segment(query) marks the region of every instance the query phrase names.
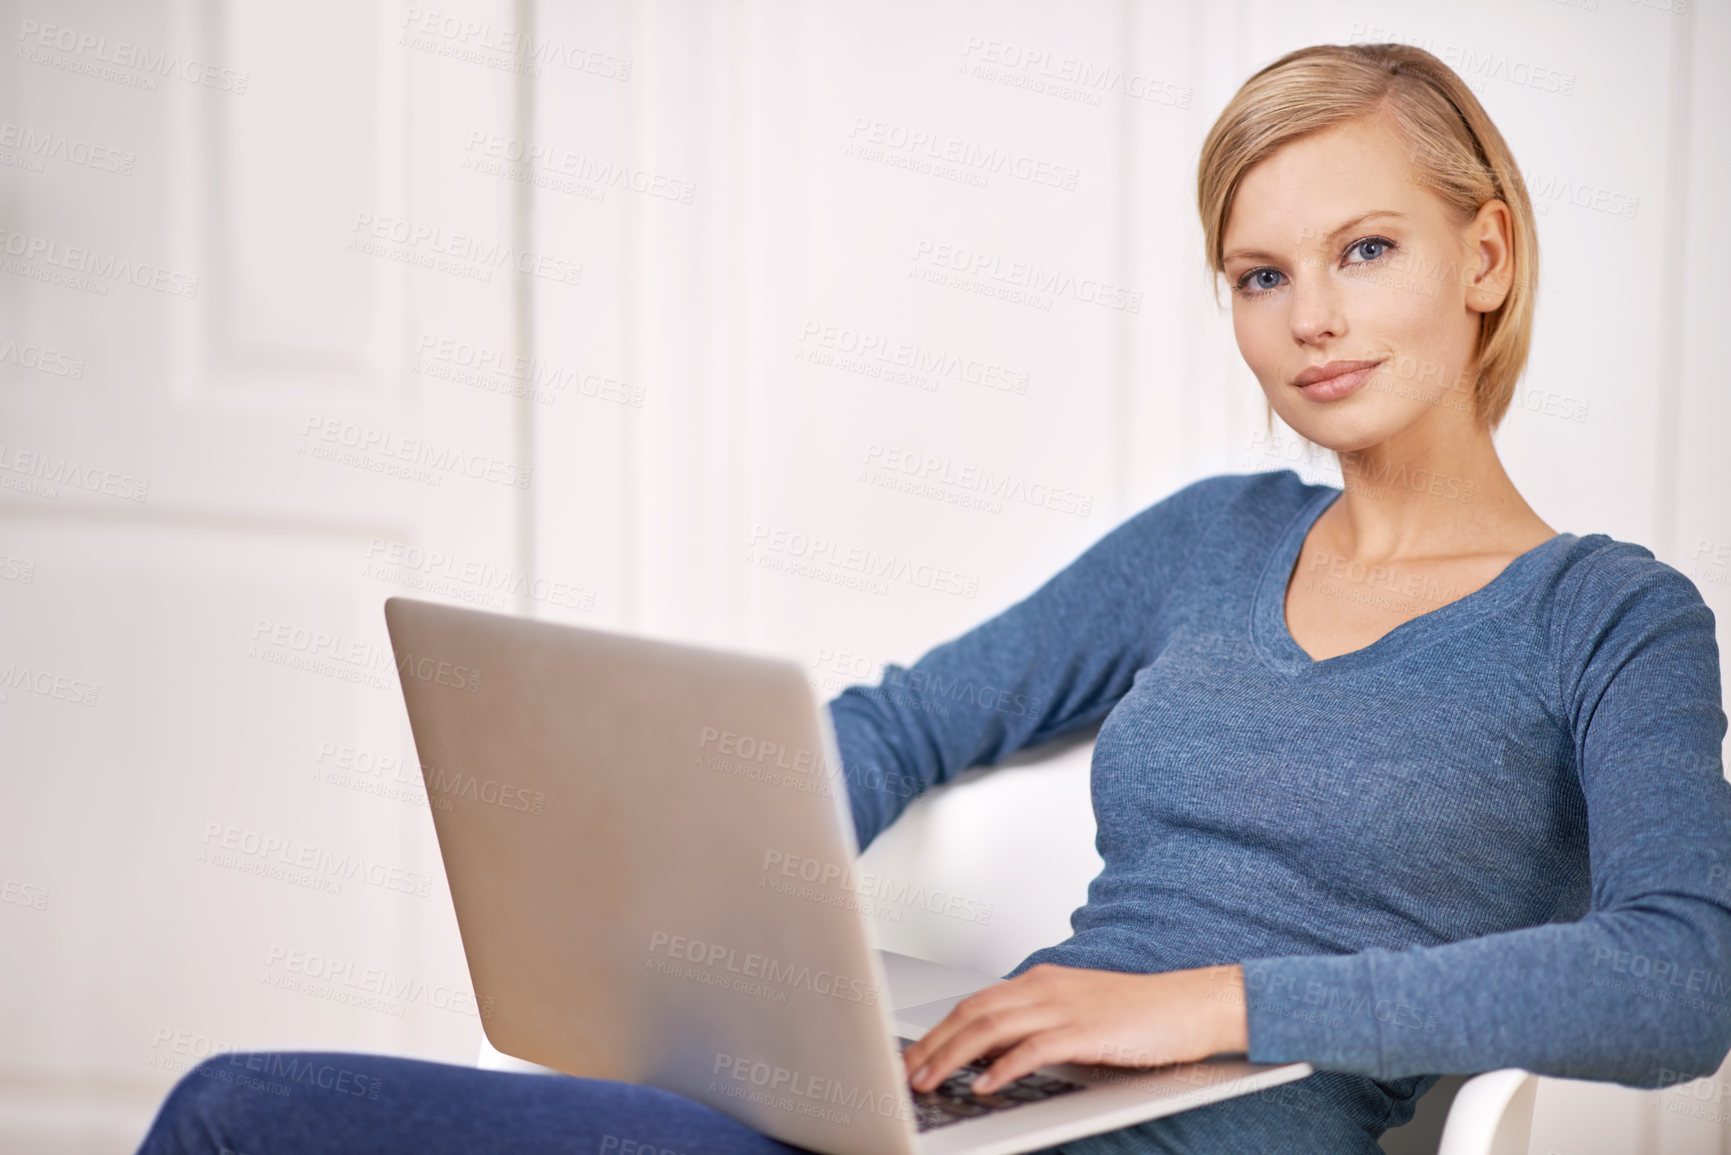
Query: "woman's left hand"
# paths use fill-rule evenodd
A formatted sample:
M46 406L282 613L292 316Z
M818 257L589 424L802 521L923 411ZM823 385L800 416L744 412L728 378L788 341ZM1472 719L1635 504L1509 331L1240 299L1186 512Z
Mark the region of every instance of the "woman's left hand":
M1000 1055L971 1085L976 1092L987 1093L1048 1064L1064 1062L1147 1067L1198 1060L1217 1053L1247 1051L1247 1030L1241 966L1231 965L1155 974L1137 974L1040 964L1015 977L972 994L957 1004L949 1015L903 1052L912 1087L921 1091L932 1090L960 1066L985 1055Z

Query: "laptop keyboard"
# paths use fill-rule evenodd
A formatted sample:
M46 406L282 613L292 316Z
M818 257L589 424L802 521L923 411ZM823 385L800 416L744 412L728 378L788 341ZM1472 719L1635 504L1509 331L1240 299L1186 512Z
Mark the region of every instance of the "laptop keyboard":
M977 1060L959 1068L931 1092L912 1091L918 1131L923 1132L960 1121L1086 1089L1084 1084L1036 1072L1022 1077L990 1093L977 1095L969 1089L972 1081L989 1067L990 1060Z

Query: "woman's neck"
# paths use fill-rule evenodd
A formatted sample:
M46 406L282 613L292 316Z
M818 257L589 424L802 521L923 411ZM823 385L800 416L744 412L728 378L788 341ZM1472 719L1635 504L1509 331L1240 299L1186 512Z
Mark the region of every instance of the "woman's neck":
M1338 453L1345 491L1328 512L1333 545L1344 556L1365 560L1419 559L1490 553L1518 555L1556 534L1519 494L1501 462L1488 430L1473 426L1433 432L1417 427L1398 438L1364 449Z

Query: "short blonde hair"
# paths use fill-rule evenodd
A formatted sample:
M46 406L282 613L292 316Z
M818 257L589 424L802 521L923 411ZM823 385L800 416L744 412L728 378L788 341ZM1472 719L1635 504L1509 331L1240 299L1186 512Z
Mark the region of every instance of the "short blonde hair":
M1528 357L1538 272L1536 230L1531 201L1510 149L1472 92L1448 66L1429 52L1403 43L1310 46L1290 52L1257 72L1241 86L1211 128L1200 153L1197 192L1208 260L1215 274L1224 274L1223 236L1237 189L1247 171L1291 141L1386 109L1408 142L1409 161L1417 179L1434 191L1463 224L1494 198L1505 202L1512 218L1513 281L1504 303L1484 316L1471 370L1474 413L1487 428L1495 428L1507 411Z

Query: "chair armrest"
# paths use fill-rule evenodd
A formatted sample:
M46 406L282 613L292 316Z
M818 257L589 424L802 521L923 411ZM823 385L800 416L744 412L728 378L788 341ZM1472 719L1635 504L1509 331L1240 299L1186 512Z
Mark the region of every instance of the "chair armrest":
M1538 1081L1537 1076L1521 1069L1503 1069L1478 1075L1462 1085L1450 1108L1437 1155L1528 1155Z
M551 1074L560 1074L556 1070L505 1054L494 1048L484 1034L481 1039L476 1064L477 1068L520 1073Z

